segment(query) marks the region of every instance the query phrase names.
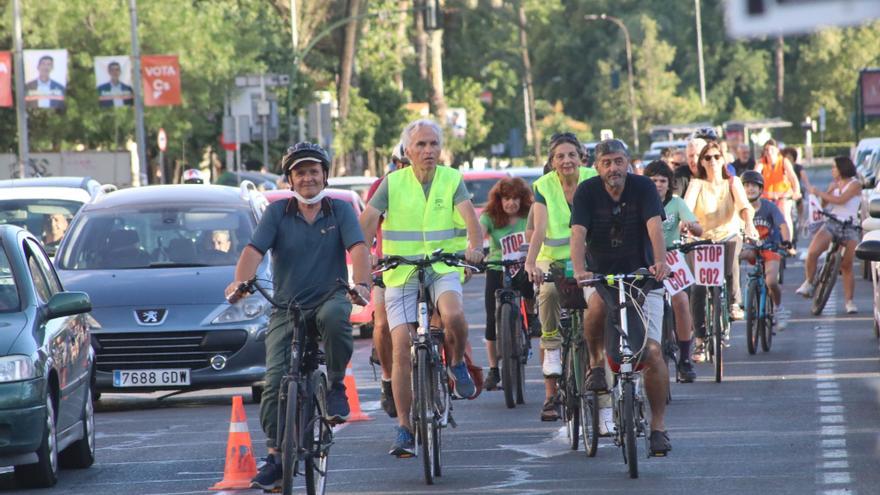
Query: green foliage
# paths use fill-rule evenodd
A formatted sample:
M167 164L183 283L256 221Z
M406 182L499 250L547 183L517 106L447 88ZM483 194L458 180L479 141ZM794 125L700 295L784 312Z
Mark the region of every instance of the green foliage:
M368 108L366 99L361 97L357 88L352 88L350 96L350 106L348 119L337 122L336 133L334 137L334 149L337 153L342 154L358 150L368 150L373 149L378 125L382 119Z
M451 129L447 128L445 132L446 138L446 146L452 153L469 153L486 138L491 129L491 123L484 121L485 110L479 99L481 90L480 84L469 78L460 78L454 77L447 80L446 88L446 98L448 107L460 107L465 108L467 127L464 139L453 136Z

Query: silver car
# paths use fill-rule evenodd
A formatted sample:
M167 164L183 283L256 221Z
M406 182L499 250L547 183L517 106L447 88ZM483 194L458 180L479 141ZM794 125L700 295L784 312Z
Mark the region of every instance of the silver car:
M84 206L70 227L54 259L60 276L68 289L87 292L91 297L94 318L100 325L92 331L92 342L96 355L96 392L185 391L233 386L251 386L255 401L259 401L265 365L264 338L271 306L259 296L230 305L224 300L224 289L231 280L239 254L250 239L267 201L249 182L238 188L202 185L154 186L116 191ZM262 279L270 279L268 261L264 261L258 273Z

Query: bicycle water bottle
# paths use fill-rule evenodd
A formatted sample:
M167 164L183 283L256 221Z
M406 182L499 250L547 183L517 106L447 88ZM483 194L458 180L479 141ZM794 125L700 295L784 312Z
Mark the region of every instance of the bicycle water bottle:
M571 260L567 260L565 265L565 269L564 276L567 278L573 278L574 274L573 273L573 265Z

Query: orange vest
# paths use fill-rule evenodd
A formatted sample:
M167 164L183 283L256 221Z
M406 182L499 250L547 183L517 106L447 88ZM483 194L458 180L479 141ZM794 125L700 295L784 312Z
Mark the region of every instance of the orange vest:
M762 157L763 168L762 169L762 175L764 179L764 184L763 197L770 199L776 199L791 189L791 185L785 175L784 158L781 154L777 156L776 165L771 165Z

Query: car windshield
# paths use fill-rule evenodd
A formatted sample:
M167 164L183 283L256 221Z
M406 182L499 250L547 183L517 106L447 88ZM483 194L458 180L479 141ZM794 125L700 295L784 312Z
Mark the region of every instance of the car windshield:
M71 227L70 240L56 258L60 268L69 270L134 269L235 265L242 249L251 239L254 221L249 209L218 206L182 205L166 205L161 207L116 208L111 211L103 210L83 213Z
M499 180L496 176L491 178L471 179L466 179L466 186L468 190L472 195L471 200L475 207L481 208L486 206L488 202L489 193L492 188Z
M8 258L4 249L0 246L0 312L17 312L20 308L20 301L18 292L15 281Z
M51 199L29 198L27 199L14 199L0 200L0 225L15 225L26 229L42 241L48 253L52 256L67 230L70 221L81 207L83 203L78 201Z

